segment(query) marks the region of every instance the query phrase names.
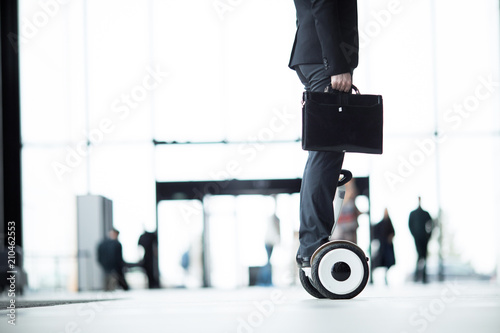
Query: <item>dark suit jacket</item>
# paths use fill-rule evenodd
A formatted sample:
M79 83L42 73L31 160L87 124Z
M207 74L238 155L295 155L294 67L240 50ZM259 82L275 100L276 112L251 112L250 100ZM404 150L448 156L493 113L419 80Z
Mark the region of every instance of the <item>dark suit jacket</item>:
M424 210L420 207L410 213L409 220L409 228L416 242L420 244L427 244L431 236L432 230L432 218L428 212Z
M103 269L108 273L115 271L117 272L121 272L125 265L122 254L122 247L121 243L117 240L109 239L104 239L98 246L98 251L97 253L98 257L98 261Z
M323 64L327 76L351 72L358 64L359 39L358 35L357 0L294 0L297 13L297 30L290 60L289 67L293 69L294 65L307 64Z

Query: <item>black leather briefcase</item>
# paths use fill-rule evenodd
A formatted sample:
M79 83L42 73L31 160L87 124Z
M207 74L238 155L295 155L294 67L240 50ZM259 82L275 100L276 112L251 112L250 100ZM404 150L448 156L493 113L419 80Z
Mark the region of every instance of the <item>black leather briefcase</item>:
M354 85L355 94L338 92L313 92L307 91L303 92L302 127L302 146L303 150L322 151L352 152L376 154L382 154L383 132L383 106L382 95L362 95Z

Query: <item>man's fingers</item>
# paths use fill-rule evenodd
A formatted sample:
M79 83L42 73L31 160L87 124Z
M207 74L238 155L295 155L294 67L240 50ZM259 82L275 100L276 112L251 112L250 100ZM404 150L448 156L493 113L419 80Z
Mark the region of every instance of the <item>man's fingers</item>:
M338 90L344 92L348 92L351 90L351 86L350 82L346 82L345 81L341 82L338 82L332 83L332 87L333 89Z
M342 86L343 90L341 91L348 92L349 92L351 88L351 82L350 77L347 77L346 80L343 81L343 85Z
M347 87L347 82L345 81L344 80L341 84L340 89L341 91L346 92L348 88Z
M332 88L336 90L343 91L345 90L345 85L343 81L339 80L333 80L331 86L332 84Z
M345 92L349 92L351 89L352 82L350 73L344 73L346 74L341 74L332 76L331 79L331 85L333 89Z
M346 92L350 92L351 88L351 82L349 81L345 83L344 87L344 91Z

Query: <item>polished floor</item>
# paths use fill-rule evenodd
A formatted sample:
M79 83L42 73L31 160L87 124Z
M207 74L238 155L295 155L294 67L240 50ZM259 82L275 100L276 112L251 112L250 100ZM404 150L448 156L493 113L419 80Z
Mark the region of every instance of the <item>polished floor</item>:
M338 301L313 299L299 287L273 288L256 287L233 290L200 289L196 290L176 289L104 293L87 293L63 295L28 295L18 299L18 303L46 305L16 309L15 326L8 323L8 312L3 305L0 311L0 332L50 332L54 333L107 332L192 332L215 333L232 332L236 333L281 332L387 332L396 333L457 332L500 333L500 285L496 283L451 281L426 285L409 284L395 287L369 286L358 296L351 300ZM60 305L51 304L55 300L69 303ZM2 305L8 300L3 294ZM70 303L78 300L86 303Z

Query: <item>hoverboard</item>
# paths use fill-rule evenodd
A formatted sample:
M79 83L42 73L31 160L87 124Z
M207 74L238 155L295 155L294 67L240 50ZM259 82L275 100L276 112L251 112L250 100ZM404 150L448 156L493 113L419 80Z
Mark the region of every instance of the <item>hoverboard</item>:
M332 235L337 223L341 210L345 194L345 184L349 182L352 178L352 173L347 170L341 170L342 177L339 181L337 188L337 194L334 201L334 214L335 220L328 242L319 247L313 254L310 259L311 267L299 268L299 278L304 289L311 295L317 298L342 299L349 299L358 295L367 285L369 274L368 259L365 255L362 249L352 242L341 240L332 241Z

